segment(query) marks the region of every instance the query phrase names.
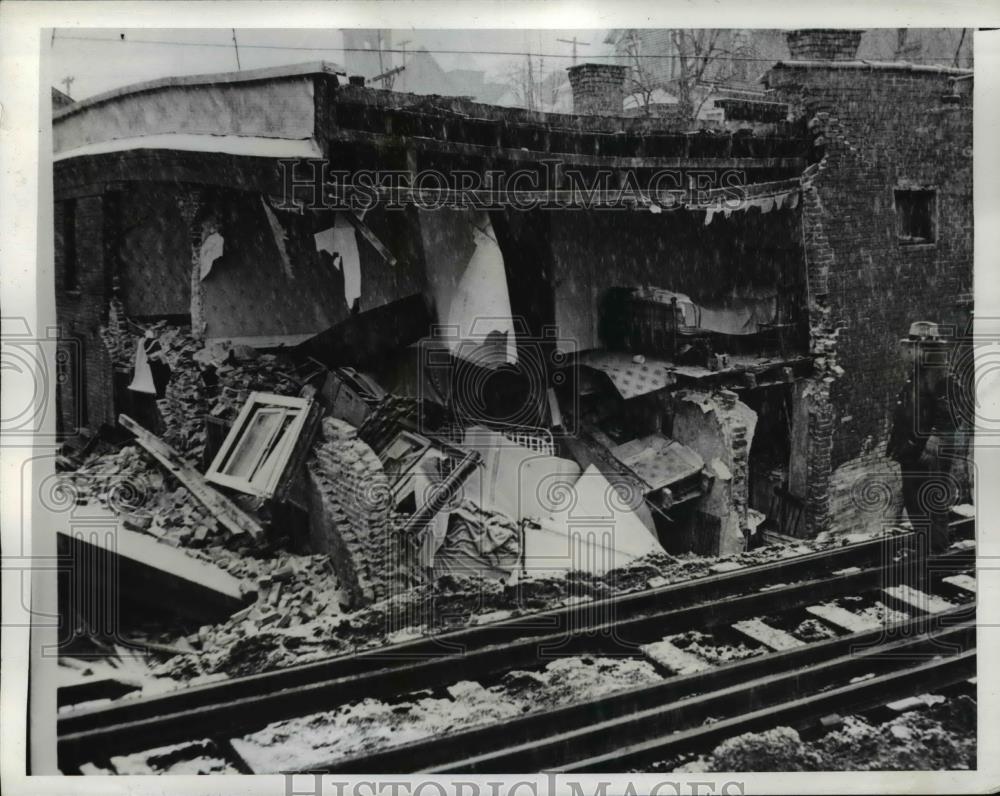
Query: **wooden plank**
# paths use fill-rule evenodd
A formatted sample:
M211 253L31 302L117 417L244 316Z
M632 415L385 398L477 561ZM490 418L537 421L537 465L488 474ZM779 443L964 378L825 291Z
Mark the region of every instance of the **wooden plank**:
M966 574L957 574L959 575L950 576L943 578L942 581L960 590L973 595L977 594L977 583L975 578Z
M261 525L226 496L215 490L194 467L184 461L178 452L125 414L119 414L119 423L125 428L135 435L137 441L162 467L179 480L222 526L236 536L247 532L255 539L261 538L264 532Z
M121 528L104 533L57 530L59 548L66 551L74 562L73 573L83 598L103 599L112 606L117 599L121 605L136 606L204 621L212 621L227 617L244 606L241 581L212 564L190 557L181 550L161 543L151 536ZM134 641L136 647L144 646L142 641Z
M775 651L780 651L792 649L805 645L805 642L778 628L774 628L759 619L754 618L734 623L731 627L741 634Z
M936 596L903 584L903 585L884 588L883 592L896 601L916 610L926 613L938 613L956 608L955 604Z
M827 604L807 606L806 611L812 615L840 629L853 633L876 629L882 626L880 622L866 616L861 616L839 606Z
M344 213L345 218L353 225L356 230L386 261L389 265L394 267L397 263L397 259L363 220L360 211Z
M685 675L713 668L710 664L693 654L674 646L668 638L658 642L640 646L641 651L652 661L668 669L675 675Z

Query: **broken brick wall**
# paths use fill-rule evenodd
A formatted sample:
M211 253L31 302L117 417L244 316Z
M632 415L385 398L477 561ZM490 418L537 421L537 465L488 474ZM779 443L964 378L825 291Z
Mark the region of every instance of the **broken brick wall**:
M389 485L381 461L369 446L357 438L357 430L345 421L328 417L322 421L322 439L308 463L308 502L310 518L310 546L313 552L329 554L340 581L347 591L353 607L389 596L396 555L394 541L390 534Z
M834 64L803 67L790 63L771 70L767 85L807 119L824 156L807 181L803 209L810 289L813 353L819 357L819 379L811 397L812 423L818 436L810 440L809 489L817 493L811 509L811 530L859 530L893 521L899 488L898 467L883 457L893 402L906 374L898 343L914 320L933 320L962 332L968 320L966 301L972 290L972 117L970 81L955 83L956 72L886 64L863 68ZM900 187L925 187L936 191L936 238L932 243L914 244L899 239L895 192ZM821 451L828 434L829 454Z
M294 342L322 331L347 317L349 310L344 295L344 277L338 265L318 252L311 220L302 216L272 209L265 198L254 192L228 191L206 196L204 218L213 220L213 226L205 231L222 236L221 254L213 260L202 264L200 284L206 339L229 339L253 344L274 345L292 337Z
M743 551L745 543L744 529L747 525L749 504L749 455L757 420L757 414L730 390L713 391L685 390L676 394L671 436L699 454L714 477L709 493L699 500L695 513L693 551L705 555L726 555Z

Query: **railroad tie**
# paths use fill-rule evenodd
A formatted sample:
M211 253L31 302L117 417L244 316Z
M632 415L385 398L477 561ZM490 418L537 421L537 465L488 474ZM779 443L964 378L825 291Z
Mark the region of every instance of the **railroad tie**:
M821 620L841 630L851 633L863 632L881 627L881 622L869 616L858 615L842 607L831 604L820 604L806 607L806 611Z
M944 577L941 581L969 594L975 595L977 590L976 579L968 574L960 574L952 576Z
M706 670L712 668L711 664L703 660L694 654L679 648L672 643L668 637L658 642L640 646L644 655L655 663L667 668L675 675L684 675Z
M955 608L955 604L936 596L919 590L905 584L883 588L883 592L896 601L905 605L910 608L926 613L938 613Z
M734 623L732 628L743 635L775 651L783 651L803 646L807 643L782 630L771 626L759 619L754 618Z

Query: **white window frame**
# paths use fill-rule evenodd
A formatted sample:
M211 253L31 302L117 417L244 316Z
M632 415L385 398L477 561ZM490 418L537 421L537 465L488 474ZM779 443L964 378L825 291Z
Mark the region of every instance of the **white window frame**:
M274 495L308 417L313 403L311 399L260 392L252 392L245 403L205 475L206 481L268 499ZM280 412L282 420L270 435L256 441L254 472L261 466L269 450L275 464L263 482L253 483L254 478L230 475L224 472L232 457L244 442L250 421L262 410ZM282 427L284 418L294 413L293 418L274 446L275 436Z

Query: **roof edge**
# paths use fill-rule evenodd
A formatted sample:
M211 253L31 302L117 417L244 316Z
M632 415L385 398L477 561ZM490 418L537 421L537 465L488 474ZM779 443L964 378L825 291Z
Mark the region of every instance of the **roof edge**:
M975 73L973 69L932 65L914 64L907 62L887 62L860 60L842 61L810 60L783 60L776 63L772 69L786 68L790 69L799 68L854 69L854 70L914 72L945 75L958 77L963 76L971 76Z
M323 60L283 66L267 67L253 70L181 76L171 76L123 86L83 99L56 111L53 115L53 122L94 106L108 102L124 96L142 93L168 87L181 86L193 86L211 84L227 84L259 81L285 77L296 77L317 74L346 74L345 70L337 64Z

